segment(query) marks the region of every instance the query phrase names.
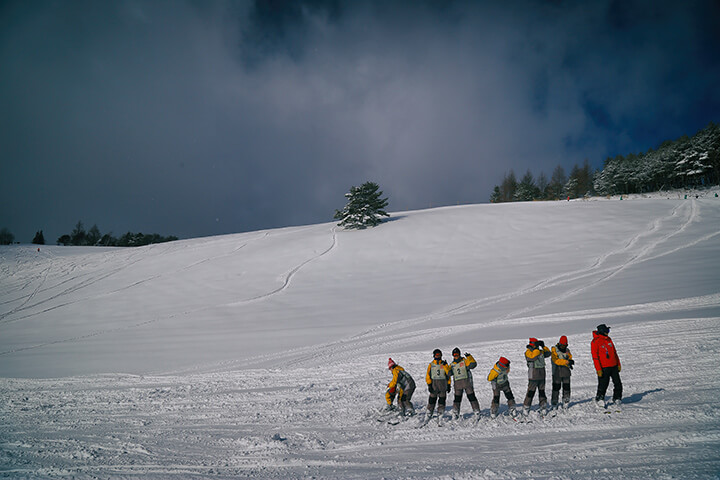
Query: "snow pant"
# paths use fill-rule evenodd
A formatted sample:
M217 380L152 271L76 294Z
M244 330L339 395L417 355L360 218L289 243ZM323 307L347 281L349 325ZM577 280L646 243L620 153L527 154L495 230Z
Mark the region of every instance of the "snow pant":
M414 408L411 400L415 390L415 385L413 384L408 386L406 390L404 390L402 394L398 400L398 406L400 407L403 414L410 412L414 412Z
M547 398L545 392L545 379L540 380L529 380L527 393L524 402L524 408L529 409L532 403L536 390L540 391L539 392L539 402L540 408L545 408L547 405Z
M561 388L563 392L562 400L565 405L569 404L571 390L570 385L570 377L553 377L552 384L551 405L555 406L558 405L559 396Z
M468 379L463 379L461 380L456 380L454 384L454 394L453 409L455 413L459 415L463 394L464 391L468 399L474 412L479 412L480 408L479 403L474 393L472 382Z
M605 394L609 385L610 378L612 379L614 388L613 393L613 402L622 398L622 391L623 389L617 365L612 367L606 367L602 368L602 376L598 377L598 388L596 398L596 400L604 400Z
M501 392L504 393L507 400L509 410L512 412L515 408L516 403L515 402L514 396L511 390L509 382L501 385L493 385L493 398L491 404L491 414L497 415L499 409L499 405Z
M427 407L429 415L432 415L437 402L437 410L439 415L443 414L445 410L447 392L447 380L441 379L439 380L433 380L429 386L431 390Z

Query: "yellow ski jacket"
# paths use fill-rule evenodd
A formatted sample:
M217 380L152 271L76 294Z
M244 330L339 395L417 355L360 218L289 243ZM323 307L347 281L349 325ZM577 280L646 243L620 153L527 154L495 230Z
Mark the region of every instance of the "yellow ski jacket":
M392 378L387 387L386 394L386 403L391 406L396 394L400 399L406 389L411 382L414 388L415 383L410 374L405 371L403 367L396 365L392 370Z
M441 374L444 372L443 378L440 379L446 379L449 386L451 383L450 377L451 367L443 360L439 361L433 360L428 366L426 376L426 383L431 386L433 379L431 372L434 370L439 370Z

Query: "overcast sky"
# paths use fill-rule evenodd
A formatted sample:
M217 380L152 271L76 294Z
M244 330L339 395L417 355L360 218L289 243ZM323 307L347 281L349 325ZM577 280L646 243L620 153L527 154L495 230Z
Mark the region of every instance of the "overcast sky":
M8 227L19 242L29 242L40 228L49 244L81 222L118 236L127 231L193 237L330 221L349 187L370 180L379 184L394 211L488 201L492 188L508 170L550 173L560 163L568 170L585 159L598 168L607 156L639 152L720 121L720 5L717 1L467 2L439 1L270 1L258 2L126 0L110 1L0 1L0 227Z

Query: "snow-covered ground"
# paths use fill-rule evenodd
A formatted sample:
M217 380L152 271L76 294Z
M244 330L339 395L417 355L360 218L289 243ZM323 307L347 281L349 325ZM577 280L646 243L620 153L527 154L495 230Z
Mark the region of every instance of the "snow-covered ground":
M698 195L662 194L584 201L461 206L397 213L377 229L344 232L331 223L190 240L133 249L16 246L0 247L0 478L147 478L716 478L720 477L720 200L707 190ZM465 398L461 420L417 429L417 417L395 426L375 421L389 377L386 359L391 356L420 383L413 400L419 412L427 401L424 373L434 348L441 348L447 357L455 345L476 356L475 387L485 416L475 425ZM554 344L566 334L576 361L570 410L557 416L519 424L506 417L488 419L491 391L485 377L500 355L512 360L511 385L519 403L527 386L523 352L529 336ZM623 363L624 405L621 413L603 414L590 402L598 385L588 349L593 328L607 322Z

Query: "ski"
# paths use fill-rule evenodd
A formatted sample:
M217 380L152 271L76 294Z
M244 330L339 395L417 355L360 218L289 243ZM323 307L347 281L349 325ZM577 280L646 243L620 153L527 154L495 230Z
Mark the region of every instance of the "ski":
M401 414L398 410L392 409L388 410L384 409L379 412L375 418L378 422L383 423L387 423L392 425L396 425L400 423L403 419Z
M422 419L420 421L416 427L417 428L421 428L427 425L429 422L432 416L426 413Z
M518 423L531 423L534 421L532 420L530 412L524 412L518 416Z

